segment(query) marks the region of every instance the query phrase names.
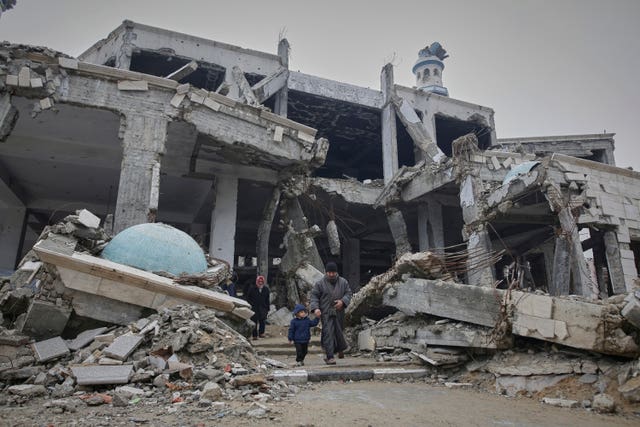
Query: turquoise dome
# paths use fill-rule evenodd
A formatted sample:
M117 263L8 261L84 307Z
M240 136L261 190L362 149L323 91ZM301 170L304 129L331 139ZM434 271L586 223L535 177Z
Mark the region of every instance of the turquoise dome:
M160 223L146 223L130 227L117 234L107 245L101 253L101 257L108 260L152 272L164 271L176 275L184 273L191 274L197 274L206 271L208 266L203 252L195 240L185 233L171 226Z

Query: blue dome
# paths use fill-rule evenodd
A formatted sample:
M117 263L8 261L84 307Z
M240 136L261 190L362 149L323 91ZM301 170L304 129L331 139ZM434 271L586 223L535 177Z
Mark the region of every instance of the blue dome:
M117 234L107 245L101 253L101 257L108 260L152 272L163 271L176 275L184 273L191 274L203 273L208 267L203 251L195 241L187 234L171 226L160 223L146 223L130 227Z

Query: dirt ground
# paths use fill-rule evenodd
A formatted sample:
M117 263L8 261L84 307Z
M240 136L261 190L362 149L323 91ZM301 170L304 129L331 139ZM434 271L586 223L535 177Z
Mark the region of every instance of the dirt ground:
M422 383L366 382L339 383L328 382L304 387L293 397L278 402L265 404L270 410L262 417L251 417L245 414L252 404L233 401L227 403L224 409L198 408L195 403L180 405L159 405L152 402L121 408L104 405L96 407L81 406L76 413L56 414L53 409L43 407L45 399L35 399L26 406L0 407L0 426L205 426L221 425L234 426L256 425L265 426L277 424L285 426L332 426L336 425L375 426L401 425L405 427L430 425L441 426L603 426L640 426L640 416L601 415L582 409L565 409L548 406L528 398L511 398L474 390L454 389Z

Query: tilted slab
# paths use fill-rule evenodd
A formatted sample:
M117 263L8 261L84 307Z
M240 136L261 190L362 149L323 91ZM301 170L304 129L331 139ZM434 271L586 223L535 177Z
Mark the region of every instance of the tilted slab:
M199 304L225 312L232 312L237 308L251 309L246 301L220 293L197 287L184 286L176 284L170 279L128 266L88 255L77 253L66 255L41 247L39 242L33 249L43 261L53 264L61 268L61 277L66 287L76 290L150 308L157 308L163 305L169 299L176 299L186 302Z
M612 316L608 305L515 291L508 292L490 287L473 286L441 281L411 278L401 282L395 282L387 286L383 292L383 301L385 305L395 307L408 314L424 313L486 326L493 327L503 320L502 308L505 298L513 313L510 319L512 324L511 333L557 343L572 347L620 356L635 357L639 351L638 347L630 336L626 335L621 328L621 316Z
M124 384L128 383L130 377L133 372L133 365L92 365L90 366L75 366L71 368L73 374L76 379L78 385L89 385L112 384Z

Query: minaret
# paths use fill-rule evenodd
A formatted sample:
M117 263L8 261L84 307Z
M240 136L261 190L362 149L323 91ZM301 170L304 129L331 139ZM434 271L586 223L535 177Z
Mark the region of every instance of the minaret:
M444 68L443 60L448 57L447 53L442 47L439 42L435 42L419 51L418 59L414 65L412 70L416 77L416 84L417 88L424 91L431 92L448 97L448 90L442 84L442 72Z

